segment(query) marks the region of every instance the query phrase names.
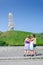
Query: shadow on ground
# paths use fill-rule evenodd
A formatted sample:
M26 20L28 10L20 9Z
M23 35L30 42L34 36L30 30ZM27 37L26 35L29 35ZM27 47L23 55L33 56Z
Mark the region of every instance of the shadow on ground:
M43 54L42 53L38 53L38 54L35 55L37 56L43 56Z

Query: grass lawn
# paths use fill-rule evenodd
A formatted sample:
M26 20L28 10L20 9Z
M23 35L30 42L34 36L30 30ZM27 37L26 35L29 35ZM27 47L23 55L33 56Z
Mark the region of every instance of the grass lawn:
M31 35L32 33L33 32L29 32L17 31L8 31L4 32L0 32L0 46L23 46L24 45L24 41L27 35ZM43 34L34 33L36 34L37 44L39 46L43 46Z

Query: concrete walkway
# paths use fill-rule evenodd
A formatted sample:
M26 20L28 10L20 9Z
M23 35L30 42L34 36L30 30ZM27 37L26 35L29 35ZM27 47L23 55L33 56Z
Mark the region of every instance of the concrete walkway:
M30 57L32 56L25 57L23 56L24 54L24 48L23 47L19 47L11 46L13 47L7 46L9 47L0 47L0 65L28 65L26 64L31 65L43 65L43 47L41 47L41 46L36 48L37 50L37 54L40 54L37 56Z
M25 59L27 60L21 60L17 59L19 60L0 60L0 65L43 65L43 60L36 60L30 59L32 60L28 59L29 60Z
M31 56L26 57L22 56L24 55L24 47L22 46L23 47L17 46L6 46L8 47L4 46L6 47L0 46L0 60L6 60L10 59L8 60L20 59L43 59L43 46L39 46L38 48L38 46L36 47L37 53L39 55L35 56L31 57Z

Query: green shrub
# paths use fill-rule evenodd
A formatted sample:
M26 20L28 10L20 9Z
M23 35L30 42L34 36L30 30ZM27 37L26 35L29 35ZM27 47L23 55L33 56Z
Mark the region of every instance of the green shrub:
M5 46L6 44L6 42L4 41L0 41L0 46Z

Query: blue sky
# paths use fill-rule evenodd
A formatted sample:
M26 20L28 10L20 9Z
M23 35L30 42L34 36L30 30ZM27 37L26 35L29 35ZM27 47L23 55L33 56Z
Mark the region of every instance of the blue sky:
M17 30L31 32L39 32L37 33L42 32L43 32L43 0L0 0L0 31L7 31L8 29L8 14L10 11L13 15L13 19L15 26L15 28L13 29Z

